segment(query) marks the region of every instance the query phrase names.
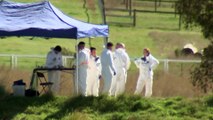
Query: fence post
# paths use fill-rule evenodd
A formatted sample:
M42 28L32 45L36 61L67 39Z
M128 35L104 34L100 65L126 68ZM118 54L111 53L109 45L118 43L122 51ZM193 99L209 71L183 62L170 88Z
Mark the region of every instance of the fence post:
M133 12L133 25L135 28L136 24L136 9L134 9Z
M177 2L174 3L175 7L174 5L175 9L175 17L176 19L177 11Z
M183 74L183 63L181 63L181 73L180 75L182 78Z
M161 0L157 1L159 2L158 5L159 6L161 6Z
M62 55L63 65L64 67L67 66L67 57L63 56Z
M182 15L183 14L179 13L179 30L181 30L181 25L182 19Z
M18 56L14 56L14 68L17 68L18 60Z
M181 3L181 10L179 12L179 30L181 30L182 17L182 9L183 5Z
M127 11L128 9L129 0L126 0L126 5L125 3L126 7L125 5Z
M132 0L129 0L129 16L133 15L132 14Z
M169 61L170 60L166 59L164 61L164 72L166 72L166 74L169 70Z
M10 65L11 69L14 69L14 57L15 56L11 55L10 60Z

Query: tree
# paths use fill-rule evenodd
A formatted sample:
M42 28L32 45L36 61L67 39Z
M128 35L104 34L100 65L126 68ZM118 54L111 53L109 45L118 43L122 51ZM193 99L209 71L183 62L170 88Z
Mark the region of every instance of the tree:
M201 61L201 64L194 69L191 73L192 73L192 84L195 86L197 86L202 89L205 93L209 91L213 91L213 0L179 0L179 4L178 5L179 11L181 14L186 27L200 26L202 30L204 37L208 38L211 42L211 43L208 47L204 49L203 54Z
M183 20L185 23L186 27L195 26L200 25L202 29L202 31L205 37L210 39L211 41L213 37L213 0L179 0L178 9L179 7L179 12L181 13Z

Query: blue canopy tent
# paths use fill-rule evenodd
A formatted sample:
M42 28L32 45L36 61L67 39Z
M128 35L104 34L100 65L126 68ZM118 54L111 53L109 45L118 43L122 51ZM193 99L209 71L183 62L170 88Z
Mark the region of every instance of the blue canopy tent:
M0 36L33 36L44 37L65 38L69 38L76 39L88 37L107 37L108 35L108 26L106 25L98 25L86 23L72 18L64 14L50 3L51 2L46 1L35 3L20 3L8 1L1 1L0 4Z
M40 37L61 38L65 38L76 39L76 46L78 42L77 40L81 38L92 37L107 37L108 35L109 30L107 25L100 25L92 24L80 21L67 16L58 9L52 5L49 1L46 1L34 3L19 3L10 1L6 1L2 0L1 2L0 0L0 36L4 37L13 36L35 36ZM78 75L78 71L77 69L77 73ZM78 83L78 79L77 77L77 81Z

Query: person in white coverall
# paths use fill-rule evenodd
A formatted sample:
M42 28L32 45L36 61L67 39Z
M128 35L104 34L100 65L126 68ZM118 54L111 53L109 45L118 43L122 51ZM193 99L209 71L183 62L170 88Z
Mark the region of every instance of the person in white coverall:
M51 51L47 54L46 61L46 65L44 65L48 68L58 68L62 67L62 62L61 47L59 46L54 47L56 48L51 48ZM51 87L51 91L54 93L58 93L60 88L60 79L61 71L57 70L49 70L48 73L48 80L49 82L53 82L53 85Z
M127 77L127 71L129 68L130 64L130 60L128 55L125 50L125 45L122 43L117 43L116 45L116 49L114 53L114 61L117 72L116 78L115 79L112 84L111 93L112 95L116 96L124 93L125 89L125 85Z
M106 49L104 49L101 55L101 61L102 69L101 71L104 82L104 86L103 87L102 93L105 94L111 95L111 84L113 80L116 75L116 70L114 64L112 49L113 45L111 42L108 42L106 46Z
M83 42L79 42L78 47L78 79L75 80L75 84L79 85L78 86L78 94L85 96L87 96L87 90L86 92L87 87L88 71L89 55L90 54L88 50L88 49L85 48L85 43Z
M140 94L142 91L145 85L145 97L150 97L152 94L153 78L153 71L159 63L159 62L156 58L152 56L149 50L150 49L145 48L143 51L144 56L141 58L135 60L135 63L136 65L139 69L139 75L136 88L135 93L136 94Z
M99 87L100 81L99 83L101 76L101 66L100 59L96 54L96 48L92 47L90 48L90 52L91 56L90 54L89 67L88 75L89 79L88 77L87 88L87 95L89 95L98 96L99 94Z

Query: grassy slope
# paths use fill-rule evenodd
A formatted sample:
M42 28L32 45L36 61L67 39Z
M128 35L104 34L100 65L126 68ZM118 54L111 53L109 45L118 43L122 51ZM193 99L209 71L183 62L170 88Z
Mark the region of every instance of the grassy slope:
M109 38L113 43L120 42L124 42L131 57L140 56L142 48L147 47L151 48L155 56L162 58L167 58L171 53L172 55L176 47L182 48L184 44L179 44L173 47L174 43L180 41L183 43L193 42L201 49L206 46L208 42L204 40L199 32L189 32L184 30L180 31L175 30L177 25L177 17L175 20L174 16L166 17L166 15L144 14L140 13L138 16L137 23L138 23L137 27L122 27L110 26L110 34ZM15 37L10 37L5 39L0 39L2 48L0 49L0 53L17 54L38 54L45 55L49 50L49 48L58 44L73 51L74 51L74 47L76 41L67 39L58 39L58 38L46 40L42 38L35 38L29 41L30 37L23 37L19 38ZM54 5L60 9L65 13L75 18L80 20L87 21L87 18L83 8L83 0L50 0ZM92 46L98 47L98 53L100 53L103 47L103 38L93 38L92 41ZM96 9L96 11L90 14L90 18L92 23L100 23L101 19L98 14ZM167 49L169 50L165 50L163 54L159 53L159 49L167 47L169 43L172 47ZM28 1L30 0L14 0L17 1ZM81 39L87 42L88 42L88 39ZM204 42L200 45L200 41ZM169 28L174 27L174 30ZM160 45L159 44L159 40L161 40ZM152 28L154 29L146 29L148 28ZM184 39L188 37L190 39ZM156 29L154 28L159 28L161 29ZM165 27L165 29L161 28ZM197 38L194 40L192 39ZM98 9L98 7L95 8ZM32 0L31 1L36 1Z
M204 120L213 119L213 96L197 99L187 99L179 97L169 98L142 98L138 96L120 96L117 98L102 96L97 98L95 97L75 97L73 98L63 97L43 96L41 97L32 98L14 97L7 97L0 101L0 119L24 119L28 120L33 119L61 119L82 120L80 119L88 120L95 119L100 120L104 119L117 120L139 120L143 119L150 120L186 120L184 119L193 120L200 119Z

